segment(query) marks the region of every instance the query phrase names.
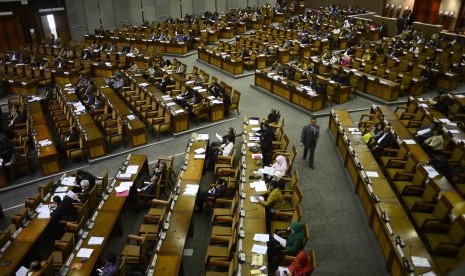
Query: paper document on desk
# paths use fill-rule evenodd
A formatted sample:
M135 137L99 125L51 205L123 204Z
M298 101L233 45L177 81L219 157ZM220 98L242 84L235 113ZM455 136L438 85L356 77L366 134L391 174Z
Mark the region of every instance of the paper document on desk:
M450 130L448 131L452 134L458 134L461 132L458 130L452 129L454 130Z
M253 183L254 185L255 190L257 193L262 192L268 191L267 190L266 183L263 181L257 181Z
M223 137L217 133L215 135L217 139L221 142L223 141Z
M251 265L254 266L262 266L263 264L263 259L264 255L260 254L253 254L252 257ZM255 274L259 274L261 273L260 269L255 269L258 270L258 273Z
M62 193L67 192L69 188L65 186L62 186L58 187L55 191L55 193Z
M373 171L366 171L367 176L370 177L379 177L378 173Z
M205 159L206 155L204 154L195 154L194 157L194 159Z
M279 236L280 235L274 234L273 237L282 247L285 247L286 245L286 240Z
M17 270L15 275L18 276L26 276L28 273L28 269L26 267L22 266Z
M80 198L72 191L70 189L66 194L66 196L72 199L77 200Z
M193 151L197 154L201 154L206 152L207 151L203 148L199 148Z
M263 173L266 174L270 175L274 175L275 171L275 169L271 167L267 166L266 165L263 169Z
M71 177L66 177L61 180L61 184L67 186L74 186L76 183L76 177L70 176Z
M431 166L424 166L425 170L427 171L428 175L430 178L434 178L434 177L439 175L439 174L436 170L436 169Z
M49 219L50 217L50 210L48 205L41 205L41 206L36 209L36 210L39 214L38 215L38 219Z
M77 254L76 257L81 258L89 258L93 252L94 249L86 248L81 248Z
M259 120L255 120L251 119L249 121L249 125L253 126L254 125L259 125Z
M259 197L255 196L250 196L250 199L251 203L258 203L261 199L262 201L264 200L263 196L257 196Z
M129 165L126 169L125 174L137 174L139 167L139 165Z
M261 154L252 154L252 158L256 160L262 160L263 159L263 155Z
M432 130L429 128L426 129L422 129L424 130L417 131L417 135L422 135L427 133Z
M128 120L132 120L136 119L136 116L135 116L131 114L132 115L127 115Z
M407 139L403 141L407 144L416 144L415 140L411 139Z
M195 184L187 184L184 191L184 195L190 195L195 196L197 193L199 189L199 185Z
M413 264L415 267L431 267L431 266L427 258L421 257L411 256Z
M101 245L103 243L104 239L104 237L94 237L94 236L90 238L88 242L89 245Z
M119 187L115 187L116 194L117 193L121 193L125 191L129 190L129 188L124 186L117 186Z
M267 246L260 245L256 244L254 244L251 251L252 253L265 254L266 254L267 250Z
M252 136L250 136L249 139L249 141L259 141L260 139L260 137Z
M269 234L255 234L254 237L254 241L263 242L268 242L269 240Z
M41 147L44 147L49 146L53 144L53 142L47 139L43 140L42 140L38 142Z
M125 173L123 174L119 174L118 179L123 180L129 180L131 178L131 174L129 173Z
M205 141L209 140L209 134L198 134L197 141Z

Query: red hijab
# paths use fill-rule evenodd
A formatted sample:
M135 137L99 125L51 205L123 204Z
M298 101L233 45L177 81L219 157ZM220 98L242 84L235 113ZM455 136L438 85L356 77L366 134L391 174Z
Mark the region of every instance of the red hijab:
M307 255L304 250L303 250L299 252L294 260L288 268L291 273L296 276L306 276L311 274L313 269L310 266L310 264Z

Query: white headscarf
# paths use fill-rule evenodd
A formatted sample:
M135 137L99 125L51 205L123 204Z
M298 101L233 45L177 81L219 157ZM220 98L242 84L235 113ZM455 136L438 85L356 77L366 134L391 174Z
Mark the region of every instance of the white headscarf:
M276 171L280 171L283 175L285 175L288 167L287 162L285 157L281 155L279 155L276 157L276 161L278 161L272 165L272 169L273 167Z

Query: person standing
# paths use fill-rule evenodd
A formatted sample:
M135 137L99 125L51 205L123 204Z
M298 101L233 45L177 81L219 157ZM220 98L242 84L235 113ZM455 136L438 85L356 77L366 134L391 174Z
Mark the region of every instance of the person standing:
M303 127L301 135L301 144L304 148L303 159L305 160L307 156L307 153L309 153L309 165L313 170L314 168L314 156L317 142L319 135L320 127L321 126L317 125L317 121L315 117L311 117L310 124Z

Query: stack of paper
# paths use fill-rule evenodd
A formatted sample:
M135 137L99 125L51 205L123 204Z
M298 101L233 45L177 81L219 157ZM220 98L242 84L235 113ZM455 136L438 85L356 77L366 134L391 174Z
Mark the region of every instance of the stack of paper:
M64 193L68 191L68 187L64 186L59 186L61 187L56 188L55 193Z
M195 196L197 194L199 187L199 185L195 184L187 184L184 191L184 195L191 195Z
M249 125L253 126L254 125L259 125L259 120L255 120L251 119L249 121Z
M131 114L132 115L127 115L128 120L132 120L136 119L136 116L135 116Z
M89 245L99 245L103 243L104 237L91 237L88 242Z
M137 174L139 166L137 165L129 165L126 169L125 175L126 174Z
M38 216L39 219L46 219L50 218L50 210L48 205L42 205L42 204L35 210L39 213Z
M76 257L81 258L89 258L91 255L93 251L93 249L89 248L81 248L78 252L76 256Z
M121 182L119 186L114 188L117 193L125 192L123 191L129 191L133 184L133 182Z
M127 180L131 178L131 174L129 173L125 173L123 174L119 174L118 179L125 180Z
M263 192L267 191L266 183L263 181L257 181L250 184L251 188L252 186L254 187L256 192L259 193L259 192Z
M199 148L193 151L197 154L202 154L206 152L207 151L203 148Z
M269 234L256 234L255 233L253 241L254 239L254 241L263 242L268 242L269 240Z
M38 142L41 147L44 147L49 146L53 144L53 142L47 139L43 140L42 140Z
M209 134L198 134L197 141L205 141L209 140Z
M167 107L175 106L177 104L174 102L169 102L167 103L166 104Z
M427 171L428 175L430 178L434 178L436 176L440 174L436 171L436 169L431 166L424 166L425 170Z
M267 250L267 246L260 245L256 244L254 244L251 251L252 253L265 254L266 254Z
M66 177L61 180L61 184L67 186L74 186L76 183L76 177L69 176L71 177Z

